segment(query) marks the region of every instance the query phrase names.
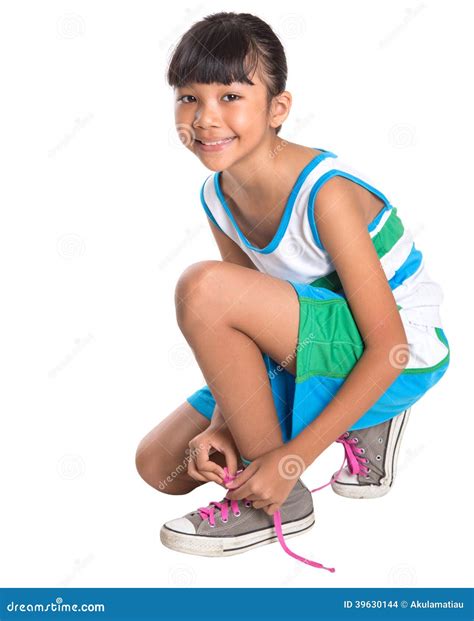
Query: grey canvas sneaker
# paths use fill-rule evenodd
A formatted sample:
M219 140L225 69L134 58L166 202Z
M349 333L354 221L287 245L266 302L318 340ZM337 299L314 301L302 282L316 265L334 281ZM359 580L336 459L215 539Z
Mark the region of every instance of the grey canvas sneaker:
M212 557L239 554L263 545L272 543L278 540L273 517L261 509L255 509L247 499L235 500L225 498L219 502L212 501L207 507L202 507L179 518L166 522L162 527L160 533L161 542L168 548L185 553ZM315 522L311 492L299 478L287 499L280 508L282 532L286 539L305 533L310 530Z
M332 489L339 495L351 498L374 498L382 496L389 492L394 481L398 455L403 434L407 424L411 408L409 408L402 413L383 423L367 428L346 432L336 440L344 445L348 465L341 471L331 483Z

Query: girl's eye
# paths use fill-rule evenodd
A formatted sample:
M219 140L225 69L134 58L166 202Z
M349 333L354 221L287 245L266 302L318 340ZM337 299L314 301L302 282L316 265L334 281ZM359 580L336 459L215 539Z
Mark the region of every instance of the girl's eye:
M228 95L224 95L224 99L225 97L229 97L234 98L229 101L236 101L240 99L240 96L233 94L226 94Z
M194 97L190 95L184 95L178 99L178 101L182 101L184 103L191 103L187 101L186 100L185 102L186 98L190 98L194 99Z

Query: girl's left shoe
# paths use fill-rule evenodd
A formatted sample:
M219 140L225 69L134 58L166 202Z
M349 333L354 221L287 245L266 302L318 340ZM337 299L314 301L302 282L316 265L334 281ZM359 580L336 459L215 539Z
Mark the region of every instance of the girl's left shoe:
M237 501L225 498L219 502L212 501L207 507L202 507L179 518L166 522L162 527L160 533L161 542L167 547L180 552L205 556L227 556L242 553L254 548L277 541L278 537L273 518L261 509L255 509L247 499ZM286 539L305 533L311 529L315 522L311 493L299 478L281 509L281 530Z
M348 465L338 474L333 475L334 479L331 484L333 491L341 496L358 499L379 497L389 493L395 478L398 455L402 439L408 420L411 408L409 408L400 414L381 424L362 429L346 432L336 440L344 445Z

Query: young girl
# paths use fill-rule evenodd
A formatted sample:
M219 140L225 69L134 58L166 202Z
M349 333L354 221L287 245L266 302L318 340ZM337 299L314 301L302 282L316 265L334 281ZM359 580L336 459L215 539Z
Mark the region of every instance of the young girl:
M393 484L398 453L411 405L442 378L449 364L449 346L440 321L441 287L428 276L423 257L390 200L363 175L331 151L282 139L278 134L291 109L292 95L286 90L287 64L281 43L267 23L252 14L220 13L208 16L185 33L172 55L167 78L175 92L175 122L185 146L213 173L204 181L200 199L223 260L194 263L181 274L176 289L177 320L208 384L194 393L141 441L135 458L140 475L153 487L169 494L184 494L210 480L228 487L227 497L164 524L160 538L167 547L187 553L214 556L240 553L278 539L287 552L282 535L294 536L307 531L314 523L312 495L299 477L334 440L343 444L348 465L333 476L332 487L337 494L353 498L376 498L388 492Z

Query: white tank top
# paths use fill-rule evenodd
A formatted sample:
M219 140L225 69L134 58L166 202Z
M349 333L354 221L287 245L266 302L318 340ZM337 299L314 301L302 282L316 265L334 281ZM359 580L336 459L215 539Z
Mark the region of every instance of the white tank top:
M301 172L291 192L275 236L265 248L258 248L250 243L240 229L222 193L220 182L221 171L211 174L203 184L201 192L202 205L211 221L243 250L261 272L283 279L324 286L344 295L339 279L329 255L321 244L314 218L314 201L318 191L327 180L338 175L354 181L370 191L383 201L384 207L368 226L368 231L376 249L402 318L418 325L434 327L442 327L439 307L443 300L442 288L431 279L426 270L422 254L415 246L411 232L403 226L396 208L375 186L369 177L350 166L334 153L318 148L322 152L309 162Z

